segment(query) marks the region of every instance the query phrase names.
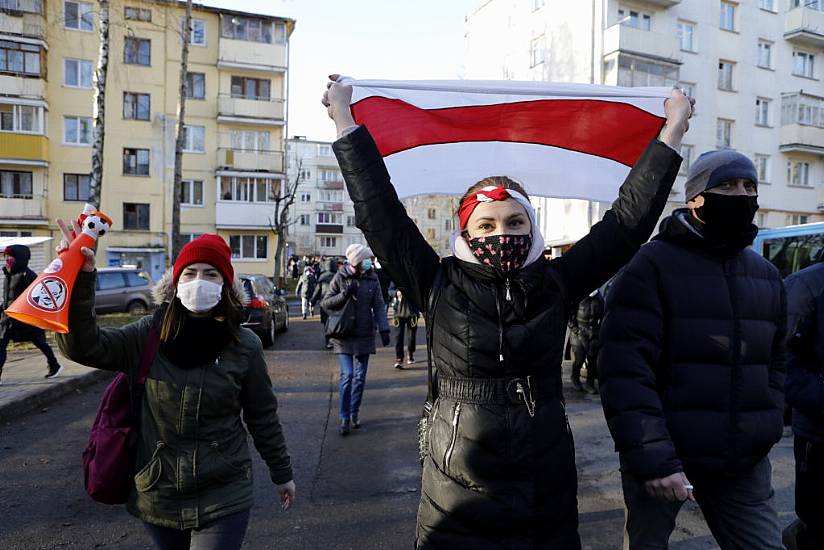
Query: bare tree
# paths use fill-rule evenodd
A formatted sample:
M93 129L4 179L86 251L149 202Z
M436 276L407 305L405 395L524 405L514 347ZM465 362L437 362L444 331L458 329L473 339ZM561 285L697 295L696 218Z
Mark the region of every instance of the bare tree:
M89 202L99 207L101 203L102 189L103 163L105 132L105 91L107 79L109 55L109 0L100 0L99 17L99 47L98 60L95 74L94 93L94 118Z
M187 0L185 17L183 24L179 88L179 95L177 125L177 133L175 146L174 169L172 197L171 258L171 262L175 261L180 251L182 245L180 237L180 198L182 183L182 164L183 150L186 138L185 129L185 111L187 91L188 58L191 35L192 15L192 0Z
M294 203L301 179L301 174L303 159L298 159L294 180L290 182L287 178L283 180L283 186L276 195L274 202L274 207L273 216L269 218L269 225L271 230L276 236L276 244L274 262L275 262L273 276L276 284L280 285L283 273L282 268L283 255L285 248L285 239L289 226L294 224L294 220L290 219L290 211L291 207Z

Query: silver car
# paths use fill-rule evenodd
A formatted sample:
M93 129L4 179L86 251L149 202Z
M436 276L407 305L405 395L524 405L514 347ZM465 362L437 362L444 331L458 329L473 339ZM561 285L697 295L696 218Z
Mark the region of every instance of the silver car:
M99 268L97 275L95 302L95 311L99 313L126 312L133 314L147 313L153 301L151 292L152 282L148 275L135 268Z

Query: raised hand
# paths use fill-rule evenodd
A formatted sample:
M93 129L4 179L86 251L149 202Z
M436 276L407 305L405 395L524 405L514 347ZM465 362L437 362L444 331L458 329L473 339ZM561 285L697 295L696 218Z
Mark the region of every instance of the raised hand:
M329 116L335 123L339 134L345 128L356 125L351 113L350 105L352 96L352 87L338 82L340 78L340 74L331 74L329 78L326 88L321 101L326 108Z
M689 120L694 113L695 99L687 96L680 89L674 88L671 92L671 97L666 99L664 105L667 122L660 136L660 140L675 149L680 148L682 138L689 128Z
M72 228L71 230L63 219L58 218L56 222L63 236L59 244L55 249L58 255L68 249L74 238L72 235L80 235L82 230L75 220L71 220ZM93 272L95 269L95 252L85 246L81 248L85 260L80 270L87 272Z

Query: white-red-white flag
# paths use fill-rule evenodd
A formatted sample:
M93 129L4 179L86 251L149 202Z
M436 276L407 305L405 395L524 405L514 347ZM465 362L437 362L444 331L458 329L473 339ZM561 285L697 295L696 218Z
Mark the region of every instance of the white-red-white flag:
M500 81L386 81L343 78L340 82L353 85L352 110L356 122L366 125L384 159L400 197L422 194L461 194L473 183L488 176L505 175L521 182L532 195L610 202L616 198L618 188L651 139L657 136L664 123L664 100L670 96L670 88L627 88L582 84Z

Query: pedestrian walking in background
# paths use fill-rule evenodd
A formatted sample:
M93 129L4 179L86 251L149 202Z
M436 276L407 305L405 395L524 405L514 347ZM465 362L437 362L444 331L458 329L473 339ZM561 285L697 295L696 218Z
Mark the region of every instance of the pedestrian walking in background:
M392 282L391 277L388 272L381 267L377 259L375 263L376 273L381 286L382 296L386 308L388 313L388 308L391 302L390 297L390 289L393 283Z
M390 293L394 293L393 305L394 313L394 323L397 328L395 349L396 355L395 368L399 369L403 369L404 359L405 335L408 330L409 334L408 349L406 356L406 364L411 365L415 363L414 355L416 348L416 343L417 327L420 316L420 310L399 290L395 288Z
M792 406L792 426L794 438L795 472L795 511L802 525L792 525L784 532L785 544L788 536L794 539L797 550L824 549L824 525L821 521L821 495L824 490L824 260L823 250L817 263L790 276L785 280L788 305L788 322L791 328L790 332L786 387L786 397L788 404Z
M312 299L316 285L316 278L312 267L308 265L304 269L303 274L299 280L295 290L296 294L301 300L302 315L304 320L314 315L314 309Z
M337 262L334 258L330 258L327 262L327 268L318 278L314 293L311 299L312 305L314 307L319 304L328 292L332 281L338 270L338 266ZM325 326L328 318L328 312L320 305L320 316L321 324ZM332 349L333 347L328 336L325 334L325 349Z
M277 406L259 338L253 332L240 326L240 315L246 296L232 269L230 248L220 236L205 234L184 246L173 266L153 288L159 307L154 314L121 328L102 328L97 325L93 308L95 297L95 256L89 248L82 249L86 260L77 278L70 304L69 333L56 335L61 350L68 358L93 368L126 372L134 385L142 351L151 338L159 338L159 351L151 362L143 389L134 483L126 509L143 522L149 535L160 550L228 550L241 548L253 502L252 467L245 424L279 494L283 509L288 509L295 500L295 486L290 461L277 412ZM63 221L58 220L65 237L60 248L65 249L72 238Z
M7 356L7 347L10 342L30 342L40 350L46 358L48 368L45 378L53 378L61 374L62 368L45 338L45 332L41 329L14 319L5 314L5 310L24 292L38 276L28 266L31 255L30 249L23 245L12 245L4 249L4 257L3 272L5 279L3 297L0 309L0 378Z
M666 548L683 501L695 499L721 549L779 550L783 548L777 515L772 506L771 466L767 454L783 433L786 297L778 270L749 247L759 230L752 222L758 207L757 169L746 156L729 150L704 153L691 165L685 189L688 208L677 210L662 222L659 234L636 255L614 282L608 294L605 318L602 325L599 364L600 389L606 418L620 456L623 491L627 510L626 529L630 549Z
M321 302L321 307L328 312L338 311L346 306L347 301L353 301L355 314L354 325L351 335L330 339L340 364L339 400L340 434L347 435L351 427L355 429L360 428L359 413L366 381L369 358L376 353L375 335L377 330L384 346L390 345L390 334L380 284L373 268L373 253L369 248L359 244L352 244L346 250L347 264L340 269L331 282L329 290Z
M617 271L649 237L663 209L681 163L677 150L691 114L691 101L675 90L665 104L668 121L660 140L652 140L621 187L618 198L601 221L565 255L551 262L544 258L544 243L533 208L522 186L507 177L489 177L471 186L460 202L459 229L450 240L453 256L441 260L401 205L377 146L365 126L356 126L350 110L352 87L337 82L334 74L322 101L337 127L339 139L332 145L355 207L357 225L403 295L420 308L428 307L427 322L432 322L430 347L437 380L437 394L429 421L416 533L416 548L526 548L579 549L576 470L573 443L562 400L561 365L566 327L572 307Z
M595 290L581 301L575 312L571 317L569 324L571 332L571 340L573 360L571 380L574 388L581 393L585 390L581 383L581 374L582 368L586 362L586 391L593 394L599 393L596 387L597 373L597 356L599 344L599 332L604 310L604 301L599 290Z

